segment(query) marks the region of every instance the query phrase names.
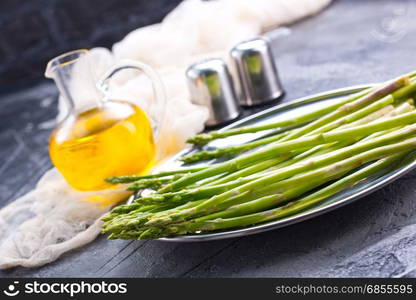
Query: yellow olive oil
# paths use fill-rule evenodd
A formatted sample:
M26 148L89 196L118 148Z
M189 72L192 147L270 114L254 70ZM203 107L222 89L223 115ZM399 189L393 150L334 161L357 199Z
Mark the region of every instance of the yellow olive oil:
M49 149L52 162L71 186L78 190L85 191L105 189L111 186L103 180L109 176L138 175L147 172L152 166L155 156L155 146L150 122L146 114L138 107L126 102L118 101L108 101L101 106L67 118L62 124L55 129L51 136Z

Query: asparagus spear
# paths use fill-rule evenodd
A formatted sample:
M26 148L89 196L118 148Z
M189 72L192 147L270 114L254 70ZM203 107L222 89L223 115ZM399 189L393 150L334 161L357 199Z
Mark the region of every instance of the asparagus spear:
M199 216L225 209L237 203L233 200L236 198L245 193L249 195L262 196L295 186L300 183L314 180L314 178L330 176L340 170L346 170L355 168L365 163L396 153L416 148L416 138L411 138L402 142L377 148L357 155L325 167L319 168L284 180L274 183L281 175L279 173L261 178L248 183L224 193L213 197L192 208L184 210L178 210L176 213L165 216L163 212L154 216L145 224L149 226L159 226L167 224L181 222Z
M413 134L416 129L406 125L412 123L416 116L408 113L398 117L392 117L361 126L365 130L360 130L358 123L380 117L380 108L385 104L387 114L392 114L413 109L412 105L406 103L391 111L391 104L394 98L396 104L416 90L416 79L410 74L410 81L404 76L380 87L371 89L354 99L350 98L339 105L336 111L328 114L300 128L284 132L277 143L276 135L269 146L231 160L227 162L201 168L187 172L175 171L144 177L116 179L129 182L139 180L130 189L144 187L154 184L154 187L166 185L159 192L152 195L147 200L143 200L113 212L105 218L104 230L112 233L109 238L125 237L134 238L144 238L154 236L178 235L178 231L166 229L192 222L195 223L217 219L231 220L242 214L252 214L261 210L267 209L296 196L296 192L308 191L315 184L333 179L362 164L390 155L395 151L402 152L414 148L416 144L416 137L391 145L385 145L379 139L387 136L385 143L395 142L400 138ZM242 172L259 165L269 163L273 159L280 160L277 165L268 168L245 173L245 177L237 181L226 180L221 184L217 183L234 173ZM366 150L365 146L369 147L366 152L354 155L358 152L350 151L351 158L345 158L348 149L359 149ZM397 136L395 141L391 135L400 131L403 136ZM362 140L357 144L344 148L357 140ZM204 178L199 177L205 171L209 171ZM260 127L247 130L267 130ZM294 171L287 167L294 166ZM282 129L280 126L272 129ZM311 161L317 163L308 165ZM343 160L335 162L337 158Z
M373 102L390 94L395 100L394 92L399 90L407 85L409 85L409 81L408 77L404 76L396 79L379 88L364 96L354 101L345 104L341 106L331 113L328 114L290 134L283 139L288 140L296 138L309 133L331 122L336 120L340 117L344 116L370 104Z
M179 169L171 171L166 171L155 174L144 175L140 176L119 176L109 177L104 180L106 181L113 184L128 183L135 182L140 180L149 179L156 179L161 177L165 177L174 175L191 173L199 171L204 169L206 167L195 167L191 168L187 168Z
M184 174L189 173L196 172L205 168L206 167L197 167L195 168L181 169L173 171L162 172L158 174L154 174L141 176L126 176L110 177L105 180L113 184L122 183L127 183L136 181L144 179L152 179L152 178L156 179L162 177L178 174ZM139 189L141 187L146 188L147 183L149 187L155 187L152 181L146 181L136 185ZM396 90L396 97L402 96L411 92L414 88L410 86L399 94L398 94ZM238 152L243 149L237 147L237 149L230 149L231 152ZM220 155L228 151L219 150L217 155ZM267 142L271 142L275 138L271 137ZM243 148L250 148L250 146L243 145ZM359 93L355 97L359 97L360 95L366 93ZM345 102L351 101L356 98L350 97L352 98ZM137 188L132 187L131 190L137 190ZM373 92L372 95L376 95L378 94ZM260 145L263 143L256 141ZM401 82L398 80L396 80L396 82ZM400 81L403 83L406 81ZM204 154L198 154L202 156Z
M251 195L251 197L247 199L248 201L230 207L216 213L210 214L194 219L188 222L197 222L207 220L222 218L228 218L256 212L273 207L299 196L335 178L345 175L349 170L339 168L335 172L326 174L326 176L319 178L315 178L311 181L301 183L295 187L284 190L275 194L267 195L266 196L257 198L256 196ZM254 200L250 200L250 198L254 198Z
M313 182L304 183L299 186L281 193L265 196L257 199L233 206L225 210L194 219L183 223L184 224L189 224L185 226L188 230L193 227L188 225L206 220L222 218L228 218L260 211L271 208L288 201L324 183L328 179L320 179ZM142 239L152 238L152 237L156 231L159 236L169 236L175 233L175 231L171 229L177 229L177 226L184 226L182 225L175 224L171 225L167 225L165 228L157 227L148 227L144 226L138 229L140 231L135 231L136 237ZM125 227L124 231L120 232L120 237L125 237L127 233L129 234L131 239L132 230ZM164 232L164 234L160 233Z
M324 154L351 144L355 141L351 141L345 141L332 144L320 145L306 151L300 150L287 153L276 158L270 159L229 174L218 179L213 180L208 185L216 184L220 184L259 172L271 168L279 168L287 166L300 161L305 158L311 155L317 155ZM392 116L392 112L397 110L391 105L389 105L357 121L341 126L340 129L366 124L374 121L384 116ZM402 113L410 111L405 109ZM406 104L406 107L410 107L410 104ZM400 114L398 110L396 114Z
M270 171L267 175L274 175L272 180L277 181L311 169L326 165L373 148L381 146L416 133L416 125L410 125L403 129L395 131L367 141L362 143L342 148L338 150L302 161L274 171ZM256 179L264 177L267 174L258 174L246 178L242 178L217 185L210 185L198 188L169 193L151 195L138 199L136 203L150 204L182 203L207 198L225 192L234 188L250 182Z
M287 137L283 139L281 135L277 135L257 140L246 144L208 151L201 151L181 158L182 162L190 163L199 161L212 159L224 156L230 156L264 145L266 145L279 140L287 140ZM394 102L393 96L389 95L353 113L347 115L312 131L309 135L314 133L325 132L349 123L353 122L370 114ZM347 109L342 109L344 105L337 109L344 114L349 110ZM299 136L299 131L295 131L296 134L290 135L293 137ZM335 118L339 117L341 114L338 111Z
M403 103L396 108L390 105L383 108L363 118L351 123L338 127L341 129L349 128L373 122L379 119L395 116L414 110L413 102L410 100ZM313 148L309 150L304 152L298 151L295 153L300 153L292 159L284 162L278 165L279 168L288 166L304 159L310 156L315 156L327 153L341 148L350 145L356 141L350 141L345 141L332 144L320 145ZM361 141L366 141L371 138L378 137L384 134L391 132L393 130L385 130L387 131L377 132L366 137ZM357 137L356 140L361 140L361 137Z
M162 193L177 190L205 178L223 173L236 171L246 166L255 162L262 161L275 157L279 154L302 148L310 148L317 145L351 139L357 136L364 136L377 131L382 131L411 123L416 120L416 112L411 112L389 118L385 120L377 121L366 125L328 132L296 139L290 141L273 144L252 153L240 156L231 160L208 167L207 168L185 176L163 187L159 192Z
M181 197L177 195L174 194L176 193L170 193L173 195L166 195L166 197L161 197L161 195L159 195L142 198L138 201L143 204L147 202L150 203L155 203L155 202L159 204L163 202L161 201L167 201L172 198L175 197L176 201L179 203L183 203L186 199L191 200L196 200L189 197L194 194L198 194L197 191L201 190L199 189L193 190L193 191L189 193L188 198L186 197ZM263 169L264 164L260 163L251 167L251 170L258 168ZM406 112L410 105L407 103L404 104L400 106L403 107L402 111ZM265 162L267 164L273 165L277 162L274 162L270 164L270 160ZM209 195L214 195L215 193L215 189L211 189L211 194ZM344 144L340 144L339 146L345 146L345 142ZM249 168L242 170L244 171L245 170L250 171ZM195 199L197 199L204 198L200 196L198 196L200 197ZM229 188L233 187L233 185L229 185ZM133 207L132 206L129 210L129 211L133 209ZM295 159L292 163L296 162ZM225 182L229 182L230 180L225 181ZM359 121L355 123L359 124ZM222 187L226 187L227 185L226 185ZM223 183L223 182L219 182L219 183ZM242 183L242 181L239 182ZM203 195L203 193L200 194Z
M187 142L195 145L202 146L215 139L223 138L231 136L236 135L247 133L253 133L266 130L289 127L303 124L315 119L332 111L342 105L357 99L369 93L376 88L368 88L358 93L354 94L347 98L343 99L328 106L315 111L310 112L304 115L292 119L279 121L272 123L261 125L242 127L237 128L224 131L212 131L208 133L203 133L195 136L187 140Z
M163 227L157 226L143 226L139 227L131 226L122 226L123 230L117 232L122 235L114 237L122 238L127 231L130 235L129 238L154 238L182 234L199 230L209 230L200 226L205 225L207 220L221 220L225 218L232 218L262 210L297 196L312 189L316 186L343 175L350 169L355 168L354 164L350 164L348 168L344 161L342 168L333 168L330 172L322 173L325 177L312 179L313 181L302 183L298 186L290 188L277 194L268 195L248 202L232 206L225 210L215 213L206 215L192 220L171 224L167 224ZM315 202L322 200L338 192L343 188L346 188L348 182L355 184L359 179L354 175L360 175L362 179L384 168L409 152L410 151L406 150L404 152L393 155L384 160L378 161L383 163L375 163L353 174L354 176L349 176L314 194ZM292 203L284 207L292 207ZM312 198L309 196L303 199L307 199ZM296 208L304 207L304 203L303 205ZM133 237L132 232L137 236ZM316 198L319 194L319 199Z
M356 100L352 102L351 101L346 104L341 106L334 112L324 116L321 118L283 137L279 142L290 140L300 136L309 134L312 132L316 133L319 132L323 132L323 126L344 116L349 112L352 112L390 93L393 92L391 95L394 99L406 96L408 94L416 90L416 81L414 80L409 82L408 77L404 76L391 82Z
M157 189L161 188L164 184L171 182L175 179L179 178L178 177L172 178L167 178L161 177L163 178L158 178L144 179L133 182L127 189L129 191L138 191L143 189L147 189L147 188L156 190Z
M169 225L164 228L157 227L146 230L136 231L130 231L130 238L139 239L158 238L167 236L182 235L202 231L209 231L220 230L239 227L245 227L251 225L273 221L301 212L316 205L341 191L353 186L365 179L381 171L385 172L394 165L404 156L406 152L402 152L385 158L375 162L366 167L359 170L347 176L316 192L297 200L276 208L251 214L240 213L241 216L230 218L202 218L176 224Z
M239 178L239 179L222 184L214 185L210 186L198 187L184 190L176 192L160 194L152 194L145 197L142 197L136 200L135 203L143 205L147 205L151 204L153 205L170 203L174 203L181 204L186 202L209 198L210 197L227 191L232 188L239 186L250 181L250 178Z
M274 135L269 137L262 138L249 143L235 146L231 146L226 148L221 148L213 150L202 151L185 156L181 157L180 160L186 163L190 163L197 162L203 160L208 160L225 156L232 156L240 153L260 146L265 145L281 140L284 135L283 134Z
M414 138L412 143L410 140L398 144L376 149L357 156L343 162L303 174L299 176L282 181L259 190L258 192L246 191L242 188L238 193L235 189L232 193L226 193L212 198L208 201L200 200L197 205L190 209L184 209L181 207L157 214L137 215L132 218L130 218L127 224L124 219L113 221L112 227L106 228L107 231L114 230L114 228L129 228L129 224L134 227L142 225L148 220L153 218L153 222L148 222L147 226L158 224L161 225L160 221L156 219L164 217L163 223L164 221L166 224L166 217L172 217L172 215L176 213L176 220L180 214L192 210L201 208L201 205L206 207L208 202L212 203L214 199L218 199L207 213L212 213L216 209L221 210L235 204L236 198L238 201L247 200L247 197L257 197L274 192L278 191L285 187L288 188L298 183L313 181L316 178L328 178L333 173L344 168L350 168L355 166L354 161L358 164L363 164L367 160L390 151L392 152L410 148L414 146ZM259 184L259 186L264 186L264 184ZM225 199L225 205L222 203ZM227 198L231 196L231 200Z
M373 101L383 97L408 84L408 76L402 76L378 88L370 88L346 98L329 106L323 108L319 110L308 113L293 119L285 120L278 122L257 126L243 127L221 132L215 131L198 135L188 140L189 143L197 145L204 145L213 139L222 138L238 134L256 132L264 130L279 128L298 125L306 123L338 108L343 105L360 98L364 100L355 107L351 105L350 109L354 109L361 106L361 107ZM403 91L399 96L409 93L411 89L407 91ZM320 127L317 123L315 128ZM301 131L297 137L302 135ZM328 118L334 117L336 116L328 116Z
M124 214L115 215L103 225L103 233L117 233L127 229L136 229L143 225L149 218L154 212L150 211L145 213L137 213L137 209ZM177 209L188 209L198 205L205 200L197 200L199 201L189 202L175 208ZM136 204L134 203L129 206L135 206ZM167 212L170 208L166 210Z
M210 181L208 185L216 184L220 184L259 172L271 168L279 168L287 166L297 162L309 156L314 155L314 156L321 155L351 144L355 141L344 141L333 144L320 145L306 151L300 150L294 151L273 159L258 163L238 171L229 174L220 178ZM389 105L371 114L351 123L341 126L340 129L348 128L373 122L378 119L397 115L412 111L414 108L414 103L412 99L400 104L396 109L393 105ZM380 132L369 136L369 137L385 133L387 132ZM294 158L288 160L289 156ZM357 137L358 140L361 137Z
M344 141L333 144L320 145L306 151L300 150L284 154L278 157L255 164L217 179L208 180L208 185L213 185L225 183L230 181L262 171L272 167L275 168L279 168L287 166L297 162L311 155L317 155L324 154L329 152L351 144L355 141L352 140L350 141ZM413 101L410 99L396 108L392 105L388 105L360 119L348 124L343 125L339 128L347 128L369 123L381 118L381 117L385 117L397 115L414 110ZM287 158L294 157L291 159Z
M252 133L260 131L286 127L289 126L300 125L306 123L331 111L342 105L355 100L373 92L373 96L378 97L377 92L374 95L374 91L378 90L385 95L389 94L387 86L379 85L380 86L366 89L349 97L342 100L320 110L308 113L298 118L290 120L285 120L263 125L242 127L237 128L224 131L212 131L208 133L202 133L191 138L186 142L196 145L201 146L206 144L213 140L246 133ZM410 94L415 91L416 85L411 85L404 89L403 89L393 95L397 99ZM401 77L404 78L408 78L413 79L416 73L413 72ZM395 80L394 79L393 84L390 88L395 89L394 84ZM384 87L388 91L381 91ZM391 83L387 83L388 86Z

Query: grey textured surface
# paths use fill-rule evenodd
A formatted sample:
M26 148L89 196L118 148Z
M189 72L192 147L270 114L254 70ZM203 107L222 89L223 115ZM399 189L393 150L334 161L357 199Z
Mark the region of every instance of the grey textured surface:
M362 276L416 276L416 203L414 199L416 191L416 173L413 172L385 188L349 206L305 222L278 230L248 237L221 241L185 244L154 241L108 241L102 236L90 245L66 254L57 261L41 268L31 269L18 268L1 272L0 276L112 276L153 277L217 277ZM286 101L309 94L335 88L384 80L416 68L414 57L416 26L412 19L416 12L416 4L409 1L369 1L339 0L317 17L306 20L291 27L291 34L277 39L274 43L274 49L282 79L287 92ZM55 112L55 92L48 84L31 90L7 96L0 103L0 195L2 204L12 200L30 189L49 166L46 144L49 131L47 122Z
M9 91L18 86L39 81L43 78L44 66L50 58L72 49L96 47L98 46L109 47L133 29L158 22L182 0L87 0L1 0L0 5L0 92Z

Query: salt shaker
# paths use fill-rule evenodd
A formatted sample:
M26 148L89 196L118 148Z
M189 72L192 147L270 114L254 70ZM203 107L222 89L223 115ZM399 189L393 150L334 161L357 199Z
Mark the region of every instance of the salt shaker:
M253 106L269 102L277 99L282 96L284 92L278 76L277 68L273 57L269 43L265 38L257 38L237 44L231 51L230 54L239 78L241 91L239 101L242 106Z
M186 72L187 80L192 102L196 104L203 105L209 109L209 118L206 123L207 126L215 126L223 124L233 120L239 116L240 110L233 83L231 76L227 67L223 60L221 59L214 58L195 63L188 68Z

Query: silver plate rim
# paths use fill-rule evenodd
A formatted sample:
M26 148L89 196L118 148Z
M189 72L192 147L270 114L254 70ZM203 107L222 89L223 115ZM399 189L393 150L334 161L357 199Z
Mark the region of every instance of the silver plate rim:
M353 202L377 190L404 175L416 167L416 161L401 168L398 172L391 176L389 176L373 185L335 202L321 207L316 208L312 211L307 211L279 220L244 228L226 231L204 234L187 235L169 238L160 238L156 240L171 242L196 242L209 241L241 237L264 232L292 225L321 215ZM252 120L267 116L269 114L279 112L313 102L351 94L374 86L377 84L365 84L336 89L316 94L278 105L262 111L237 121L221 129L221 131L237 127L242 124ZM190 151L186 149L174 156L171 160L174 160Z

